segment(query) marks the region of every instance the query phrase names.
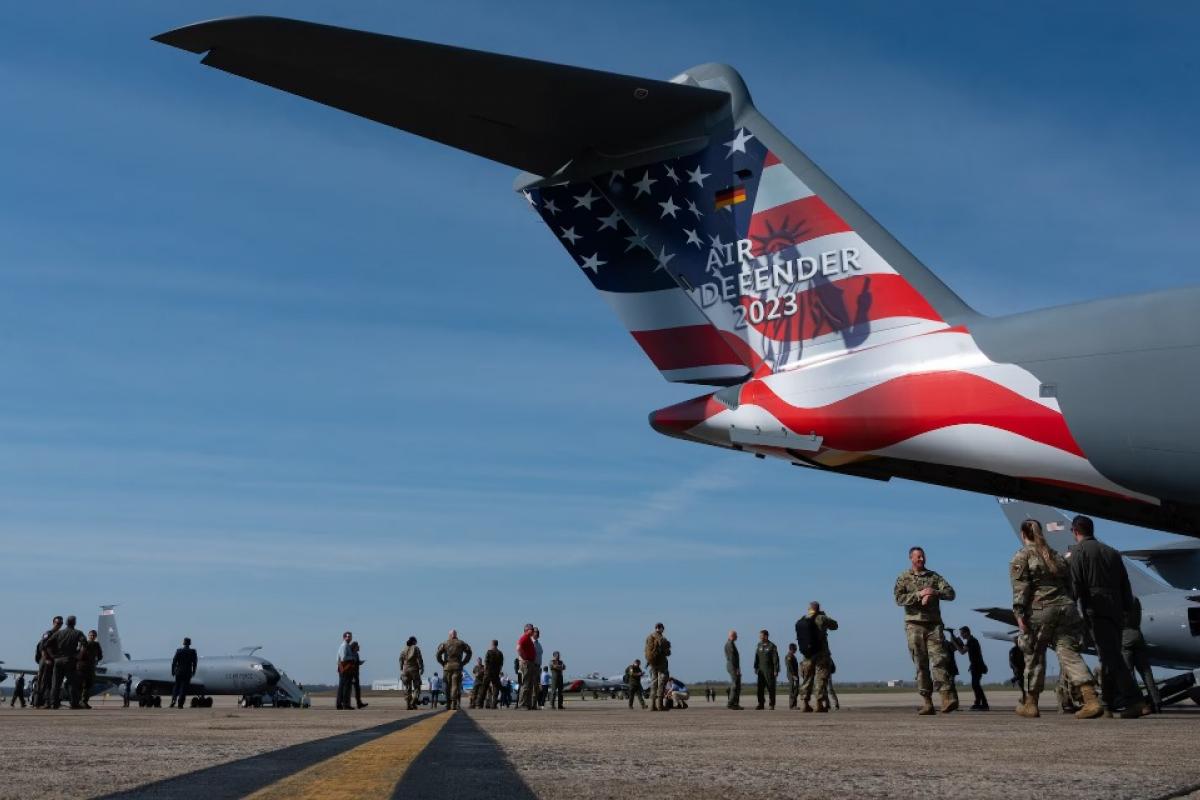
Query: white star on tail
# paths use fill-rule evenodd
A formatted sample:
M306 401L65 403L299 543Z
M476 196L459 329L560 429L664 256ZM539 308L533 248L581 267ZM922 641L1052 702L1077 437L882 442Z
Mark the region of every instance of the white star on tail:
M659 268L665 269L671 259L675 258L675 254L668 254L665 249L665 245L664 245L657 256L659 263Z
M634 183L634 185L638 190L635 195L635 199L644 193L649 194L650 192L650 186L657 181L649 177L649 172L647 171L642 180Z
M740 128L734 139L724 144L731 149L727 154L727 158L732 156L736 152L746 153L745 146L748 141L755 137L751 134L747 134L744 128Z
M556 205L552 199L547 199L543 205L543 207L546 211L552 215L558 213L560 210Z
M698 164L694 170L687 173L689 177L689 183L695 183L702 188L704 180L712 175L709 173L703 173L699 164Z
M577 208L582 207L590 211L591 205L598 199L598 196L594 195L590 186L585 195L575 197L576 203L575 207Z
M573 225L572 227L562 229L562 238L570 242L572 246L583 237L576 234Z
M599 267L607 263L606 261L603 261L598 258L598 252L590 257L586 257L580 267L585 270L591 269L594 274L598 273Z
M692 200L688 200L687 204L689 212L693 213L697 219L701 218L704 215L700 211L696 205Z
M666 177L671 180L677 185L679 184L680 180L677 176L672 166L666 166Z
M608 228L612 228L613 230L617 230L617 224L620 220L620 213L614 208L613 213L606 217L600 217L598 218L601 224L597 231L602 231Z
M703 249L702 242L698 235L695 231L688 229L683 229L687 236L686 244L695 244L698 248Z
M676 216L676 212L681 209L673 203L673 200L669 195L667 201L658 203L663 210L660 218L664 218L669 215L674 219Z
M649 249L646 240L646 236L635 235L624 237L629 244L624 252L628 252L637 248Z

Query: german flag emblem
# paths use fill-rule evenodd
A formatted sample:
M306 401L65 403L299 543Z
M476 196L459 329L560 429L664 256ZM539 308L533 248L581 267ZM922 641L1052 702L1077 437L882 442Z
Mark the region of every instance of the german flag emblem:
M746 191L744 185L739 185L718 191L715 195L715 208L718 210L744 202L746 199Z

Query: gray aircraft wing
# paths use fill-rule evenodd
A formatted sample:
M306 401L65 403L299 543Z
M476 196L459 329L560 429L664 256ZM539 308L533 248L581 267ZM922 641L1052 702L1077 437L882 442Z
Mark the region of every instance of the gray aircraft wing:
M1177 588L1190 590L1200 588L1200 542L1186 541L1170 543L1155 547L1122 551L1123 555L1143 564L1171 585Z
M713 90L286 19L256 16L202 22L157 35L155 41L204 55L203 64L543 176L549 176L573 161L587 161L590 173L644 154L646 161L694 150L708 141L708 116L728 105L729 94Z
M972 609L976 612L983 614L986 618L1006 624L1017 628L1017 623L1015 615L1011 607L1008 608L996 607Z

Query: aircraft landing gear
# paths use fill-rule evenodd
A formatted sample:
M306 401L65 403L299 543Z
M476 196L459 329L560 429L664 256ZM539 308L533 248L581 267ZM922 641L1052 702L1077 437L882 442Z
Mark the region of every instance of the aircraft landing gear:
M206 696L197 696L190 699L189 706L192 708L211 708L213 704L213 698Z

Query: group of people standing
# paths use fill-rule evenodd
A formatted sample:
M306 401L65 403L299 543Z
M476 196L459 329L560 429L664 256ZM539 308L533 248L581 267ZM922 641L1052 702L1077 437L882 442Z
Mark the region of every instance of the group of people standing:
M1022 700L1015 712L1030 719L1040 716L1039 698L1044 688L1047 649L1055 649L1063 680L1081 699L1075 715L1079 720L1118 714L1122 718L1137 718L1155 710L1145 701L1122 654L1122 631L1137 606L1120 553L1095 539L1092 519L1077 515L1070 525L1075 541L1064 557L1047 544L1040 521L1025 519L1020 528L1022 546L1010 562L1013 608L1020 634L1018 644L1023 657ZM918 714L935 715L931 694L938 689L942 698L941 713L957 711L960 703L950 670L951 656L944 637L940 603L955 600L955 590L944 577L926 567L925 551L919 546L909 550L910 568L899 575L894 586L895 603L904 608L905 631L922 701ZM970 632L966 631L977 707L988 708L979 681L986 668L977 649L970 649ZM1086 635L1090 637L1101 662L1100 694L1096 690L1097 682L1082 657Z
M789 709L801 708L805 712L828 712L830 708L829 696L831 677L835 669L828 642L828 632L838 628L838 623L822 610L819 602L813 601L795 626L796 641L791 643L783 660L789 682ZM757 681L757 710L775 709L778 679L781 667L778 647L770 638L769 630L761 629L754 655L753 668ZM724 648L726 668L730 681L727 708L741 711L742 673L737 630L730 630ZM812 702L815 695L815 709Z
M1022 546L1010 562L1013 608L1020 634L1022 700L1015 712L1024 717L1039 717L1039 698L1044 688L1047 649L1055 649L1064 682L1080 698L1079 719L1118 715L1133 719L1155 710L1153 680L1148 680L1152 703L1146 704L1122 653L1122 633L1131 615L1140 613L1120 553L1094 538L1094 522L1079 515L1071 522L1075 542L1063 557L1047 544L1040 522L1029 518L1020 527ZM910 566L896 578L893 599L903 609L906 638L915 669L921 716L955 712L959 707L953 651L967 654L974 697L973 710L989 710L981 679L987 672L979 642L965 626L946 639L940 603L955 600L955 590L945 578L927 567L924 548L909 549ZM829 645L829 633L839 626L815 600L795 625L796 638L782 658L767 629L760 630L752 664L757 681L757 710L774 709L781 665L787 672L790 708L819 713L830 711L830 684L835 668ZM539 630L527 623L516 643L516 668L519 679L518 708L538 710L548 689L551 707L562 709L565 665L557 651L545 667ZM686 690L669 676L671 644L660 621L646 638L643 655L650 678L650 711L686 706ZM474 688L469 701L471 708L495 708L504 702L504 656L495 640L473 667ZM435 656L444 673L447 708L460 708L463 669L471 662L472 650L452 629ZM415 637L409 637L399 662L408 708L418 709L424 662ZM339 679L338 708L350 708L350 695L361 659L348 631L338 653ZM730 631L723 650L730 681L727 708L741 711L742 672L737 631ZM623 673L630 709L636 700L646 709L642 660L637 658ZM1102 664L1100 685L1081 657L1085 636L1090 636ZM940 710L933 705L933 691L941 693Z
M72 615L65 618L61 616L53 616L51 628L43 633L35 648L35 660L38 670L30 690L33 708L61 709L65 693L70 709L90 709L89 700L95 682L96 666L104 657L94 629L86 635L76 628L76 617ZM19 698L23 708L26 702L22 692L14 691L13 704ZM19 679L20 689L24 688L23 674Z

